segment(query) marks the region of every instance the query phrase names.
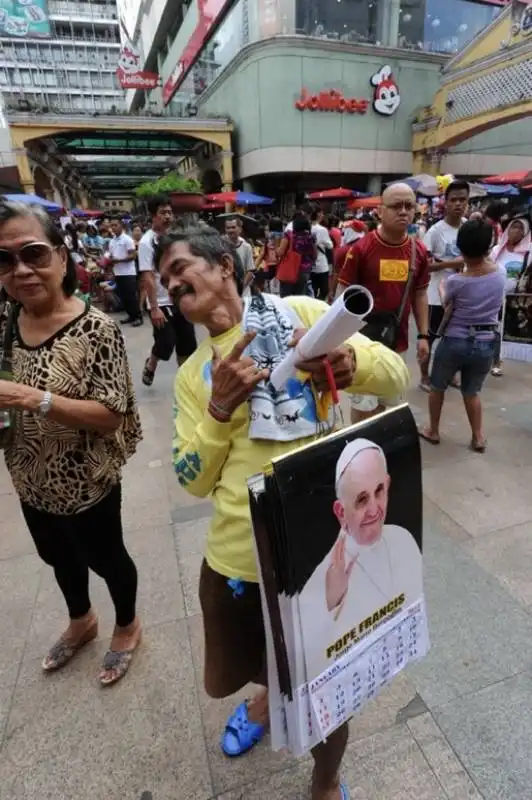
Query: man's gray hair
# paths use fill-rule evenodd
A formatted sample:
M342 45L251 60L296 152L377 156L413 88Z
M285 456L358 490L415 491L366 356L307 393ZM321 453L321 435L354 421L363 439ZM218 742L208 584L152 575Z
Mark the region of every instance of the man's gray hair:
M216 229L203 223L194 226L176 227L161 237L155 255L155 264L158 269L160 261L164 253L174 244L178 242L184 242L188 244L189 249L192 254L205 260L209 265L213 267L222 263L224 257L228 255L232 258L234 265L234 276L239 294L243 294L244 282L244 271L240 257L235 246L226 237L221 235Z

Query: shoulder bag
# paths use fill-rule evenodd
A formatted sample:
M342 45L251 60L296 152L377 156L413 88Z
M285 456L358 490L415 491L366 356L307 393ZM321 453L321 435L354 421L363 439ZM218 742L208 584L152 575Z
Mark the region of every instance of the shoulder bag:
M13 333L16 310L14 304L11 304L7 315L2 346L2 355L0 363L0 379L7 380L13 380ZM15 419L16 417L14 409L4 409L0 408L0 450L5 448L11 444L14 438L15 428Z
M366 325L361 329L361 333L370 339L378 342L395 351L401 323L407 303L409 294L416 271L417 248L415 239L411 237L411 250L408 276L405 285L399 308L397 312L372 312L366 320Z
M288 250L281 260L277 268L277 278L280 282L292 284L296 284L300 278L302 258L301 254L297 253L294 248L294 238L292 234L290 238L290 246Z

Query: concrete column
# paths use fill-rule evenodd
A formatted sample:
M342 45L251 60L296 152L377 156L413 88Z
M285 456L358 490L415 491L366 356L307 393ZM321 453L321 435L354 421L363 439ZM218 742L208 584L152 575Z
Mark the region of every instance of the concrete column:
M27 152L16 151L16 163L18 170L20 183L24 192L28 194L35 194L35 183L30 163Z
M401 0L388 0L390 4L389 17L388 38L387 45L391 47L398 47L400 14L400 6Z
M389 46L396 47L398 43L399 24L400 14L400 4L401 0L387 0L378 4L377 19L377 33L376 38L378 43L383 46Z
M370 192L374 196L380 196L382 189L382 176L377 174L369 176L367 184L367 192Z
M233 172L232 153L225 150L222 154L222 175L223 187L222 191L232 191L233 187Z

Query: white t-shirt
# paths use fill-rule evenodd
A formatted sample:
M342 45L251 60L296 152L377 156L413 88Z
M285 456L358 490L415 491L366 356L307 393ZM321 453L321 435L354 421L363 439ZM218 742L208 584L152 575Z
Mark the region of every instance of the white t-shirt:
M374 614L397 598L402 598L401 607L406 609L421 598L423 594L422 554L412 535L404 528L394 525L384 525L381 538L371 546L360 546L349 536L346 541L345 563L355 558L355 564L350 577L347 593L339 610L329 611L326 604L326 577L332 558L335 543L325 558L310 577L299 597L299 604L308 675L313 678L332 665L333 658L327 655L328 646L345 636L351 630L359 627L361 622ZM342 530L339 535L346 535Z
M449 225L445 220L441 220L428 230L424 237L423 241L433 258L442 261L450 261L461 257L461 254L456 245L457 237L459 229ZM451 269L449 270L441 270L431 273L427 295L429 305L442 306L438 288L442 280L455 272Z
M243 268L245 273L252 272L254 268L253 250L250 244L246 240L239 236L239 242L236 246L237 252L241 260Z
M524 261L524 253L511 253L505 248L502 252L496 259L496 264L505 276L506 280L505 289L505 294L514 292Z
M135 251L135 244L132 238L125 233L121 233L120 235L113 238L109 243L109 252L112 259L125 259L130 251ZM133 259L113 266L113 272L116 277L131 276L136 276L136 271L135 260Z
M157 242L157 238L154 231L150 228L142 237L139 243L138 252L139 273L151 271L154 273L156 289L157 306L164 307L172 306L173 304L168 293L161 283L159 271L155 269L154 262L154 252ZM147 300L148 309L150 307L149 298Z
M327 260L326 252L327 250L332 251L333 247L333 244L328 231L322 224L314 224L312 227L312 234L316 237L317 251L317 256L315 264L312 268L312 272L317 273L322 273L329 272L329 264Z

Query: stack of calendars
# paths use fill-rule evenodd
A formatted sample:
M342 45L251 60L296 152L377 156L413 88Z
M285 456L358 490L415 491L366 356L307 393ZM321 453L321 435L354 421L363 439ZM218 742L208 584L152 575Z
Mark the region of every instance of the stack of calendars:
M360 710L407 665L422 658L428 652L429 644L422 575L422 499L420 446L416 425L407 405L402 405L367 421L335 433L275 460L264 472L248 480L266 634L272 746L275 751L286 747L297 756L307 752Z

